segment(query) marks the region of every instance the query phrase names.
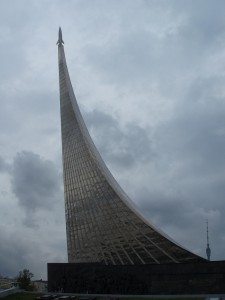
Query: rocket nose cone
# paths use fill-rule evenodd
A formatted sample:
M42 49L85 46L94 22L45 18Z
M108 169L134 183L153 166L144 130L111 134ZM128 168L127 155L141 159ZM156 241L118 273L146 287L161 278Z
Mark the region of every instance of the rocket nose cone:
M62 39L62 31L60 26L59 29L59 39Z

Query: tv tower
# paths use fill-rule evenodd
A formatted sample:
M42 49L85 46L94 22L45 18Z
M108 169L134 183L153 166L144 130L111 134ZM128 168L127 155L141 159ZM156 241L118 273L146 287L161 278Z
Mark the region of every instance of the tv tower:
M208 226L208 219L206 220L207 228L207 245L206 252L208 260L210 261L211 251L210 247L209 246L209 241Z

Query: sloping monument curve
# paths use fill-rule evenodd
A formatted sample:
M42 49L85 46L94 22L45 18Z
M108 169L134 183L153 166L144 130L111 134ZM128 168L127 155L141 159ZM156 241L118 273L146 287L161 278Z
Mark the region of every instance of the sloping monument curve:
M101 263L107 265L126 265L157 264L193 262L205 261L204 259L183 248L162 232L142 216L135 206L116 181L106 166L94 144L89 134L79 109L70 79L65 56L61 28L59 29L58 52L60 99L62 144L66 222L67 237L68 259L69 263Z

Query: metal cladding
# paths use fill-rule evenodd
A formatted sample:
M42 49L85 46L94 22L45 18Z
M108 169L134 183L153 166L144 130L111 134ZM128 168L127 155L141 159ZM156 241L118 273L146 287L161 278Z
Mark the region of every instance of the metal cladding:
M64 179L64 185L66 220L68 259L70 263L90 263L94 262L106 264L122 265L157 264L166 263L195 262L204 260L204 259L184 249L147 221L138 211L134 205L115 180L107 168L95 146L89 134L79 109L72 87L67 67L64 50L61 36L61 40L58 44L59 66L60 96L62 144Z

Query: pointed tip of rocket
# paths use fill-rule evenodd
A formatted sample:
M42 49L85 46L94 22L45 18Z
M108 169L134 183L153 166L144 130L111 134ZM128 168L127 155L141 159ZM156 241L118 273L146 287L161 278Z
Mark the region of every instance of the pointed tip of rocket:
M58 39L57 43L55 44L60 45L64 44L64 42L62 38L62 33L61 26L59 26Z

